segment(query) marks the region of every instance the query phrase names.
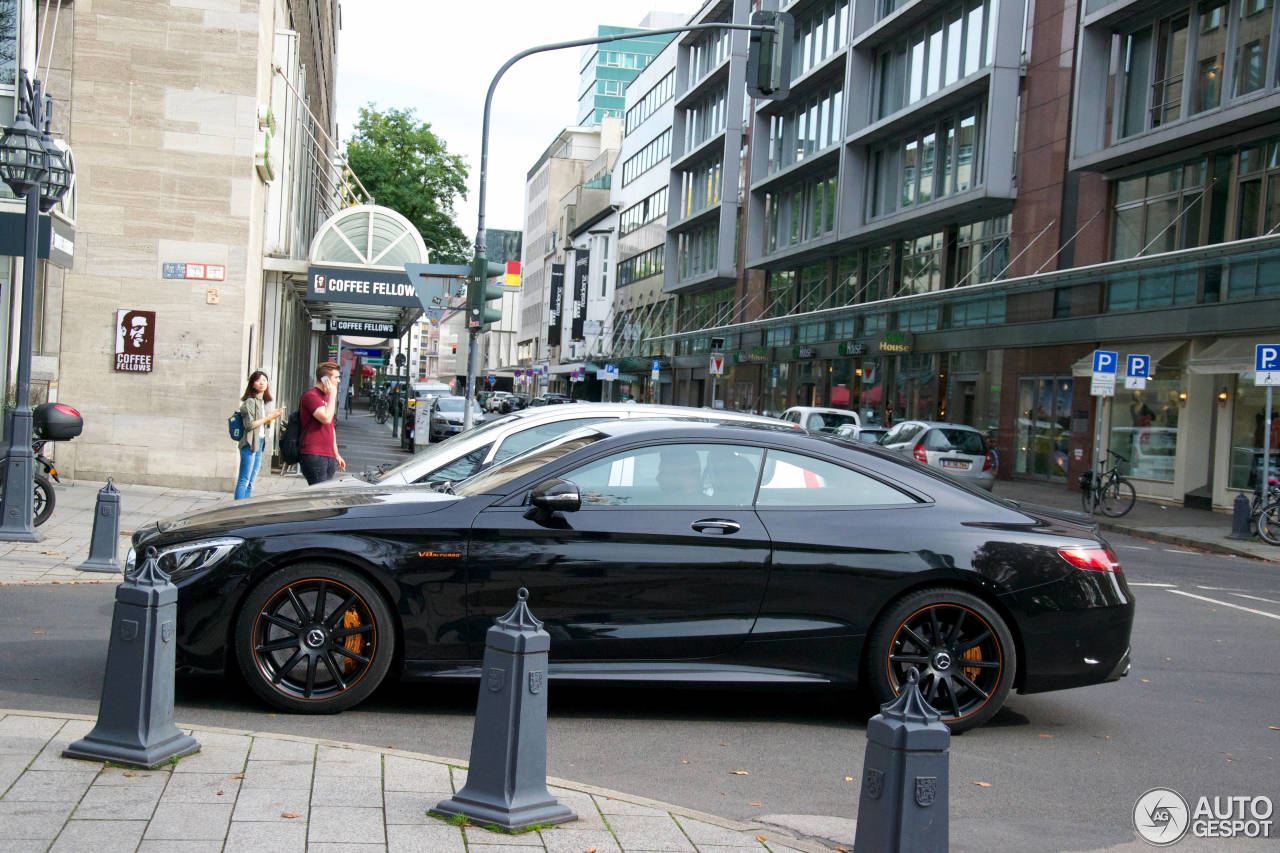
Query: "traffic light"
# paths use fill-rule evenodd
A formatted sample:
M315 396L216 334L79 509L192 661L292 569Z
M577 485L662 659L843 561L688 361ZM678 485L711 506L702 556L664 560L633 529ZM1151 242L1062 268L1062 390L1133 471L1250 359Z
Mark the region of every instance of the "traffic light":
M477 257L473 263L471 279L468 287L467 304L468 328L482 328L496 322L501 319L501 307L490 307L486 303L502 298L505 292L500 283L494 283L493 278L506 275L506 265L487 261Z
M751 25L771 27L764 31L750 30L747 63L747 92L752 98L779 100L786 98L789 92L792 54L794 39L794 18L788 13L764 10L753 12L749 21Z

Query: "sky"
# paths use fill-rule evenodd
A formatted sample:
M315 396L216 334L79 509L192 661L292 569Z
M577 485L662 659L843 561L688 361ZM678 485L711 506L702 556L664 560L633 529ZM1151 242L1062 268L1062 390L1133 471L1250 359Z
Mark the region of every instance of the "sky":
M508 58L531 46L595 36L597 24L635 26L652 10L693 14L701 0L510 0L349 0L342 4L342 28L338 36L337 117L340 140L347 140L361 107L372 102L379 110L415 108L418 120L429 123L451 153L462 155L470 168L468 198L456 202L457 224L471 241L477 230L476 190L478 182L483 101L491 78ZM485 228L522 230L526 174L562 129L575 124L581 48L572 48L523 58L504 75L495 92L491 119Z

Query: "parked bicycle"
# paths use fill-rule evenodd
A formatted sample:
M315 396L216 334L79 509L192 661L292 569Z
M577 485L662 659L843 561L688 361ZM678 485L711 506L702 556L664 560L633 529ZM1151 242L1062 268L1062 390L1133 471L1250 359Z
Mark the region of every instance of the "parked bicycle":
M1273 545L1280 545L1280 481L1274 478L1269 478L1265 501L1261 484L1255 490L1251 508L1251 518L1254 522L1258 535L1263 541Z
M1108 468L1100 462L1101 472L1086 472L1080 475L1079 481L1082 491L1082 500L1084 511L1091 514L1099 510L1105 515L1111 517L1121 517L1132 509L1136 500L1136 492L1131 482L1121 476L1118 470L1118 462L1128 462L1127 457L1108 449L1108 457L1114 457L1116 461Z
M385 392L381 391L377 393L374 405L374 415L376 423L383 424L387 421L389 414L387 396Z

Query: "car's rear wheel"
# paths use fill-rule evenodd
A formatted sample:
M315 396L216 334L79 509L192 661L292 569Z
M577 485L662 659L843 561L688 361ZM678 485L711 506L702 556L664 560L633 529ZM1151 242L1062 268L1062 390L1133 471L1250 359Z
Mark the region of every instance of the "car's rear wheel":
M925 700L936 709L953 732L961 732L984 724L1003 706L1016 672L1016 653L1012 637L1003 619L983 599L964 591L947 588L932 588L912 593L894 604L880 617L869 639L865 670L869 685L879 705L893 700L907 683L910 668L919 672L919 687Z
M237 618L234 642L238 663L250 688L270 705L295 713L334 713L351 707L366 699L386 676L395 646L395 630L390 609L372 585L355 573L336 566L302 565L279 570L262 581L248 596Z

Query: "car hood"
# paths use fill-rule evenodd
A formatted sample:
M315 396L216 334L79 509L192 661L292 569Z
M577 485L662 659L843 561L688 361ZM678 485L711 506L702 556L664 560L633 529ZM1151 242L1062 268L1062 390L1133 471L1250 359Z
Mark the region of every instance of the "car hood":
M403 514L420 514L435 511L458 501L459 497L438 492L422 487L383 488L371 487L360 489L341 487L332 489L315 490L222 503L183 515L158 521L155 528L162 534L190 531L220 532L278 522L315 520L327 517L331 518L362 507L379 506L399 506Z

